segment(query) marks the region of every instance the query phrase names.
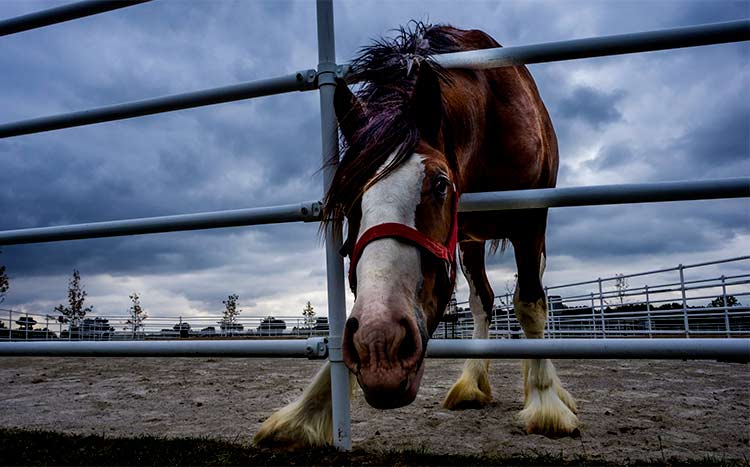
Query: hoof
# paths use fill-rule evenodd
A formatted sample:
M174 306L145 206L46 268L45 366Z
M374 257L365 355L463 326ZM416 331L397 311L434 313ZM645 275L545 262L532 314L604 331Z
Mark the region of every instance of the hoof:
M524 425L528 434L540 434L551 438L568 437L580 437L580 423L577 417L566 402L558 394L563 390L575 408L575 403L567 392L559 387L551 387L541 390L532 390L526 407L518 414Z
M477 409L484 407L492 402L491 388L489 383L487 372L477 374L465 373L453 386L448 393L442 404L445 409L452 410Z
M253 443L259 447L293 450L332 445L332 423L329 416L321 420L319 416L316 424L313 417L306 419L298 403L292 403L273 414L263 423L253 439Z

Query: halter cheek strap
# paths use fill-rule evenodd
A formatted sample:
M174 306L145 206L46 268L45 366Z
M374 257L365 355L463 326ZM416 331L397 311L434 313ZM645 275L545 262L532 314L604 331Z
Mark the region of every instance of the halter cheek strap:
M456 260L455 255L458 233L458 193L454 191L454 202L451 231L447 244L444 245L430 238L421 232L409 226L398 223L385 223L376 225L368 229L357 241L351 253L350 259L349 280L351 289L356 291L356 266L365 247L372 241L383 238L395 238L407 243L413 244L437 258L446 262L446 269L450 283L453 284L456 276Z

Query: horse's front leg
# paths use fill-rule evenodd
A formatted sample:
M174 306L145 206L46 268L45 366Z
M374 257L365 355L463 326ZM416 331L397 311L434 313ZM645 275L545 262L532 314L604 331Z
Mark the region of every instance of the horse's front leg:
M484 242L463 242L459 245L460 251L461 266L470 288L470 306L473 318L473 338L487 339L489 335L489 327L494 299L493 292L486 277L484 260L485 246ZM465 364L462 374L456 383L451 388L443 402L443 407L453 410L483 407L492 401L491 389L489 381L489 359L468 359Z
M575 401L569 393L563 388L550 359L529 359L523 361L524 393L524 408L519 414L528 433L534 433L554 437L573 435L578 432L579 421L576 415L577 409ZM533 235L513 242L518 270L518 281L514 296L514 310L527 338L535 339L544 337L544 329L548 313L546 299L541 282L544 266L544 236L543 231L540 239Z
M333 439L331 387L330 368L330 363L326 362L317 373L313 380L303 392L299 398L271 415L261 426L253 440L256 445L268 447L282 447L288 449L296 449L304 447L332 445ZM351 389L356 389L356 382L350 373L349 385Z

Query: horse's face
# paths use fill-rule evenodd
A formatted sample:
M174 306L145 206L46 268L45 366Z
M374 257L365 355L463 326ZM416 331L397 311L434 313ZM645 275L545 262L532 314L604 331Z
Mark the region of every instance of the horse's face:
M451 244L456 213L455 209L457 197L452 173L443 154L424 138L420 138L414 151L395 170L382 177L377 175L366 185L360 202L349 214L349 242L355 243L350 276L357 296L343 335L343 358L348 368L355 374L369 404L377 408L395 408L409 404L415 399L424 370L423 360L428 339L437 326L452 292L452 262L437 257L419 244L425 242L443 246ZM421 240L415 242L401 236L380 235L368 241L367 233L384 224L404 226ZM380 172L392 161L393 155L381 167Z

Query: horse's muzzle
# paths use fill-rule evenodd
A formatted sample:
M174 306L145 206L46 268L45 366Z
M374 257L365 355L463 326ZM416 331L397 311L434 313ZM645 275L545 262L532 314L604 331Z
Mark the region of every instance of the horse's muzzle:
M357 317L354 312L346 324L343 339L343 356L345 364L355 375L368 403L375 408L386 409L401 407L409 404L415 399L423 373L423 364L424 351L421 337L414 319L396 314L379 315L368 313Z

